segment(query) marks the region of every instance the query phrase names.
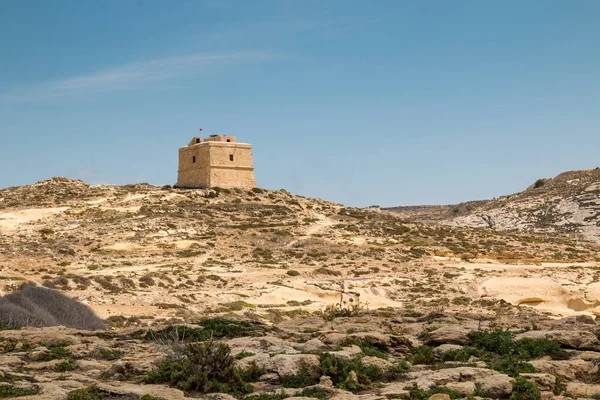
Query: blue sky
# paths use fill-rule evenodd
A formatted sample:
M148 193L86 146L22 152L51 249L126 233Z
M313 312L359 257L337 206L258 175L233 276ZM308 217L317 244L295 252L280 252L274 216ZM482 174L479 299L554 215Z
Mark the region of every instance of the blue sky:
M540 177L553 176L566 170L600 167L600 0L494 1L314 0L160 1L0 0L0 187L23 185L54 176L79 178L91 183L133 183L172 184L176 180L177 150L203 127L205 133L224 133L253 144L257 185L357 206L378 205L441 204L493 197L522 190Z

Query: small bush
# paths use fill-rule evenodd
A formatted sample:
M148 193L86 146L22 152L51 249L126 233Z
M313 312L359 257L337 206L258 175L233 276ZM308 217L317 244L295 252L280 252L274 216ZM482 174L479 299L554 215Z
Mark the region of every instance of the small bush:
M219 339L223 338L250 337L262 336L272 329L254 321L235 321L217 317L205 319L199 322L202 328L195 328L184 326L173 325L159 331L155 331L151 329L144 333L140 331L135 332L131 335L136 338L153 341L169 340L175 338L185 341L205 341L212 338Z
M348 360L344 360L329 354L322 354L320 359L322 374L329 376L332 380L333 384L339 388L353 392L369 388L373 382L381 381L384 376L383 372L379 367L372 365L365 367L360 359ZM356 374L358 382L348 380L349 375L353 370Z
M134 397L130 395L122 395L122 396L113 394L100 389L95 386L92 386L87 388L74 390L67 393L67 397L66 400L106 400L110 399L119 400L117 399L130 400L136 399L143 400L167 400L165 398L146 395L140 397L133 395Z
M61 372L72 371L78 369L78 367L76 363L72 358L69 358L56 365L55 369L57 372Z
M448 351L442 354L442 361L447 362L451 361L458 362L467 362L472 356L479 357L479 352L476 348L470 347L462 347L464 348L453 350Z
M348 337L340 344L343 346L357 345L362 351L364 355L368 356L372 356L384 359L387 359L387 355L382 348L378 347L370 338L366 337L364 338Z
M412 350L413 356L411 361L415 364L434 364L436 360L433 353L433 349L431 346L423 345Z
M157 369L149 373L144 379L144 383L166 383L185 391L195 391L204 393L215 392L228 393L238 395L243 395L252 392L252 386L243 380L243 371L234 368L234 359L230 353L230 348L225 344L212 340L202 343L187 343L184 347L175 348L160 362Z
M529 381L524 378L519 376L516 379L511 396L510 395L510 400L540 400L541 396L541 392L535 383Z
M297 271L293 270L288 270L287 273L287 275L292 276L298 276L301 274Z
M420 389L414 384L409 391L409 400L427 400L435 394L445 394L449 395L451 399L461 399L465 397L464 394L455 390L444 387L435 387L429 390Z
M529 360L539 358L545 356L549 356L554 359L567 359L570 355L561 348L557 342L546 339L535 339L525 338L518 340L514 340L510 332L502 329L496 329L492 331L476 331L469 334L470 343L475 347L498 355L502 357L507 356L511 356L521 360Z
M98 347L93 350L92 355L94 358L104 360L110 361L119 359L123 357L124 353L122 350L114 349L110 349L102 347Z
M20 388L9 384L10 385L0 385L0 398L13 398L25 396L35 395L39 393L39 389L35 388L27 389L29 388Z

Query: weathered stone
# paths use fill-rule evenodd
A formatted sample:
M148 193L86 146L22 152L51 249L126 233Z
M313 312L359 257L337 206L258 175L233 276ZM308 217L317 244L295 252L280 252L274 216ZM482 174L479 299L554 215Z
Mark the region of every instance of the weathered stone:
M443 354L449 351L462 349L463 346L454 344L444 344L437 346L433 351L435 356L439 358L441 358Z
M451 400L451 397L447 394L437 393L439 394L435 394L429 397L428 400Z
M328 348L328 346L319 339L317 338L313 338L304 343L298 343L293 345L294 348L301 351L307 352L324 350Z
M346 347L345 347L338 351L329 352L329 354L333 355L341 359L346 360L350 360L355 358L361 354L362 354L362 350L358 346L354 345Z
M572 360L550 360L540 359L538 360L533 360L529 361L536 369L543 373L546 373L572 380L576 379L578 375L596 374L598 367L592 362L574 359Z
M471 331L458 325L445 325L437 329L428 333L425 343L429 345L436 344L451 344L464 345L468 343L468 335Z
M533 382L543 391L553 391L556 381L556 377L554 375L545 373L521 373L520 375L528 380Z
M385 371L386 370L392 366L392 363L384 359L378 357L370 356L366 356L361 359L363 365L368 366L375 366Z
M276 372L281 376L290 376L295 375L301 372L310 374L312 376L316 377L320 376L320 360L318 356L313 354L295 354L293 355L282 354L272 357L272 365Z
M600 342L594 333L590 331L577 330L554 330L550 331L532 330L516 335L516 339L526 338L539 339L547 339L556 341L563 346L578 349L600 351Z
M461 393L463 393L467 395L471 395L475 393L476 387L475 383L473 382L450 382L445 385L445 386L450 389L455 390Z
M497 374L488 377L484 379L477 382L480 386L484 393L493 398L503 398L507 397L511 394L514 382L514 379L506 375L501 374Z

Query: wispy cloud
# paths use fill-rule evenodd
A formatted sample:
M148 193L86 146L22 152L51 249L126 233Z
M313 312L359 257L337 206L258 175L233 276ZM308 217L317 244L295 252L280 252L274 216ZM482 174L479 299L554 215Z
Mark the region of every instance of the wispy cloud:
M241 64L273 58L274 54L267 51L250 50L226 53L201 53L125 64L88 74L60 80L41 83L14 89L4 93L0 93L0 100L13 101L43 101L75 96L87 95L116 90L130 90L148 86L149 84L181 78L201 75L223 66Z

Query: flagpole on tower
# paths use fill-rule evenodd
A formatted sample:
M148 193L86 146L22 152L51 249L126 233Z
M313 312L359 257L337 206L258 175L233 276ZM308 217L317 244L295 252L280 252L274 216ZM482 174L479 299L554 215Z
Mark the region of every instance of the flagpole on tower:
M199 129L200 133L200 142L202 142L202 133L203 129L201 128Z

